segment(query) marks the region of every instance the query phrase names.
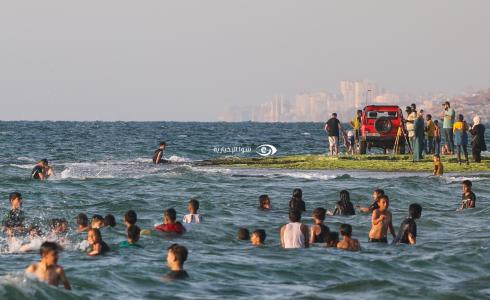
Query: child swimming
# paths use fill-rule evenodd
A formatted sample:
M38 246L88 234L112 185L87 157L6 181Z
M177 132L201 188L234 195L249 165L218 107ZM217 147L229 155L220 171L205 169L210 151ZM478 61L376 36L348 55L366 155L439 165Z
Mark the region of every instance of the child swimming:
M237 240L250 240L250 234L248 229L246 228L239 228L237 235Z
M134 225L127 228L127 241L123 241L119 243L119 247L122 248L129 248L131 247L142 248L142 246L136 243L139 241L140 235L140 228L136 225Z
M380 197L378 202L379 208L374 210L372 214L372 227L369 233L369 242L378 242L387 243L387 233L388 229L389 229L394 239L396 237L392 222L392 213L388 210L389 204L389 200L388 196L384 195Z
M99 229L104 227L105 226L104 219L101 215L96 214L92 216L91 223L91 228Z
M342 234L343 240L339 242L338 241L337 248L339 249L351 251L359 251L361 250L359 242L357 239L353 239L351 238L352 232L352 226L349 224L341 224L339 229L341 236Z
M261 229L258 229L254 231L253 230L252 235L250 239L253 246L261 246L263 245L266 238L266 234L265 230Z
M77 228L77 232L80 233L87 231L90 228L88 222L88 218L86 214L82 213L79 213L76 219Z
M111 250L110 249L109 247L102 239L101 233L99 229L95 228L91 228L88 232L87 237L87 239L91 247L90 251L88 253L89 256L96 256L101 255L106 253Z
M128 210L125 214L124 218L124 222L127 228L131 227L131 226L136 224L137 220L137 215L135 211L133 210Z
M308 226L301 223L301 212L296 210L289 210L289 218L290 222L287 224L282 226L280 231L280 235L281 247L286 248L309 248L309 231Z
M271 208L271 202L269 196L265 194L259 196L259 209L266 210L270 210Z
M186 232L185 228L180 222L176 221L176 212L174 208L169 208L164 211L164 215L163 219L164 223L159 225L155 225L155 230L163 232L171 233L182 234Z
M188 210L189 214L185 215L183 219L183 223L188 223L186 224L195 223L200 223L202 220L201 215L197 213L197 212L199 208L199 201L195 199L191 199L188 204Z
M444 170L443 165L441 161L440 156L439 154L434 154L433 156L434 168L433 175L436 176L442 176L444 172Z
M461 210L469 208L475 208L476 202L476 196L472 191L472 182L469 180L464 180L462 183L463 192L462 197L462 201L459 210Z
M185 279L189 277L188 273L184 269L184 262L186 261L188 256L188 252L187 248L182 245L177 244L173 244L168 248L167 257L167 264L171 271L162 278L165 280L174 280Z
M326 212L325 208L319 207L315 209L314 209L312 213L312 217L315 224L310 227L310 238L309 242L310 244L317 243L324 243L326 242L326 238L330 230L324 223Z
M24 227L25 215L21 208L23 203L21 194L17 192L13 192L9 195L10 209L4 216L2 222L2 228L7 234L10 237L14 236L21 233L25 232L25 225Z
M66 290L72 289L68 280L62 267L58 263L58 254L62 249L59 245L53 242L43 242L40 248L41 261L37 263L31 265L26 269L26 273L30 273L35 275L39 280L46 282L51 285L58 286L61 282Z
M107 214L104 218L104 227L115 227L116 225L116 221L114 215L110 214Z
M414 203L409 205L409 216L401 223L398 234L392 243L397 244L401 244L399 243L414 245L416 244L417 228L415 220L421 218L422 209L421 205L417 204L418 203Z

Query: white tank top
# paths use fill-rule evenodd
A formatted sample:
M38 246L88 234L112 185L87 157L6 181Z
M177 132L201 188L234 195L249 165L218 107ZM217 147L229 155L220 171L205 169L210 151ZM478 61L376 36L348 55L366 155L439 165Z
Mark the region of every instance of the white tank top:
M305 238L302 231L301 232L301 227L302 223L296 222L294 223L288 223L285 228L284 233L283 239L284 241L284 248L305 248Z

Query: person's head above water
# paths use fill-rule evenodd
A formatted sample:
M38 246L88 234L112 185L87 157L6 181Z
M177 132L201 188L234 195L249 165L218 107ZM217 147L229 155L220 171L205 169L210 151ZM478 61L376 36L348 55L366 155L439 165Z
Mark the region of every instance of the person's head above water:
M293 191L292 196L293 198L302 199L302 190L299 188L295 188Z
M88 230L87 235L87 239L89 243L89 244L94 245L92 244L100 243L102 240L102 238L100 230L96 228L92 228Z
M380 211L384 211L388 209L389 205L389 197L386 195L384 195L379 197L378 202L379 209Z
M265 230L261 229L258 229L252 232L251 241L253 245L259 245L263 244L266 238L266 234Z
M104 227L104 218L100 215L96 214L92 216L91 223L91 227L94 228L100 228Z
M433 157L434 162L439 162L440 160L440 155L438 154L434 154Z
M199 208L199 201L195 199L191 199L188 203L188 211L193 214L196 214Z
M126 224L127 225L134 225L137 221L137 215L135 211L133 210L128 210L125 215L124 217L124 221Z
M376 201L377 201L379 197L384 195L385 193L383 189L376 189L375 191L374 189L373 196L373 200Z
M345 202L350 202L350 196L348 191L346 190L342 190L342 192L341 190L339 194L340 196L340 201Z
M188 255L188 251L186 247L182 245L176 244L172 244L169 248L168 246L167 261L168 265L172 270L175 267L183 268L184 263L187 259Z
M413 219L419 219L421 216L422 210L422 206L416 203L412 203L414 204L410 204L409 209L409 217Z
M64 218L55 218L50 220L49 224L52 231L53 232L57 234L60 234L65 233L68 231L69 227L68 221Z
M296 223L294 222L300 222L301 220L301 212L297 210L289 210L289 218L290 222Z
M18 192L11 192L9 196L9 201L12 209L20 209L22 206L22 197L20 193Z
M78 214L78 215L76 219L76 223L78 226L87 227L88 227L88 218L86 214L82 213Z
M315 208L312 213L312 217L316 220L323 222L325 219L326 213L326 209L321 207L317 207L319 208Z
M106 226L115 227L116 225L116 221L114 215L111 214L107 214L104 218L104 226Z
M163 150L164 149L165 149L167 144L166 143L165 141L161 141L159 145L159 148Z
M469 180L464 180L462 183L463 188L463 192L466 192L464 193L471 191L472 186L472 182Z
M268 195L266 194L264 194L259 196L259 208L264 209L270 209L271 207L270 199Z
M239 228L237 235L237 239L240 240L250 240L250 234L248 229L246 228Z
M352 226L349 224L344 224L346 223L342 224L341 224L339 228L340 234L343 236L351 237L352 233Z
M137 225L131 225L127 230L128 243L135 243L139 241L140 235L141 230L140 229Z
M176 219L176 214L177 216L176 210L173 208L169 208L164 211L164 223L167 224L171 224L175 223Z
M47 241L42 243L39 252L42 259L46 265L48 267L54 265L56 265L58 260L58 254L61 250L62 252L62 247L57 244L58 243L52 242Z
M45 167L49 166L49 163L47 159L41 159L38 163L39 165Z

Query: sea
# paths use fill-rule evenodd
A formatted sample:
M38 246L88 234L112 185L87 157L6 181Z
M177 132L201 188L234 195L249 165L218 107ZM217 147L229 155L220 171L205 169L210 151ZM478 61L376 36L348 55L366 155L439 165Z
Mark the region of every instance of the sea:
M249 123L140 122L0 122L0 208L2 215L9 210L9 193L17 191L22 194L26 223L39 225L45 233L49 232L48 223L51 218L66 218L71 226L59 260L72 286L71 291L45 284L23 274L26 267L40 259L38 252L20 253L17 247L26 240L8 241L2 233L0 240L0 299L401 299L490 299L490 222L490 173L448 173L438 179L426 173L348 171L342 170L247 169L230 167L203 166L200 161L231 156L259 158L269 150L276 156L295 154L327 154L327 140L321 123ZM341 190L349 190L353 204L366 206L371 203L373 190L381 187L389 196L395 231L405 218L410 204L419 203L423 208L422 217L417 222L417 246L367 243L372 216L363 212L350 217L327 216L326 225L335 232L343 222L353 225L353 237L360 240L361 252L348 252L316 245L308 249L286 250L279 247L279 228L288 222L288 204L293 188L302 188L307 211L303 216L303 223L312 224L311 211L318 206L333 210ZM142 249L118 249L115 245L125 239L124 213L131 208L137 212L139 226L146 230L162 222L163 210L174 207L180 220L187 212L187 204L192 197L199 201L203 222L189 227L187 233L180 237L156 234L141 236ZM102 228L102 237L113 250L105 256L89 257L84 248L86 234L76 233L75 217L80 213L105 215L114 214L117 222L115 228ZM169 271L166 261L167 248L174 243L183 244L190 251L185 266L190 279L181 281L161 280ZM254 247L247 241L237 241L236 235L239 228L264 229L267 235L264 247ZM462 188L461 181L471 179L477 199L475 209L456 211L461 200ZM47 181L34 181L29 176L36 161L47 158L56 174ZM152 165L152 156L161 140L168 142L165 157L171 164ZM270 211L258 210L258 196L267 193L273 206Z

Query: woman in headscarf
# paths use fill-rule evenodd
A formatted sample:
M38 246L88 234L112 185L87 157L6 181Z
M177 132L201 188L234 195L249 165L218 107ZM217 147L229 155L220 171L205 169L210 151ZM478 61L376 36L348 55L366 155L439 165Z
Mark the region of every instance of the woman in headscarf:
M414 131L415 137L413 153L413 161L419 161L424 158L423 157L424 144L425 136L425 126L423 116L421 113L419 113L414 123Z
M479 116L475 116L473 119L473 125L470 130L470 134L471 133L473 137L472 144L472 154L475 161L475 162L480 163L481 161L481 153L482 151L486 151L487 149L484 136L485 131L485 127L481 124L480 123L481 121Z

